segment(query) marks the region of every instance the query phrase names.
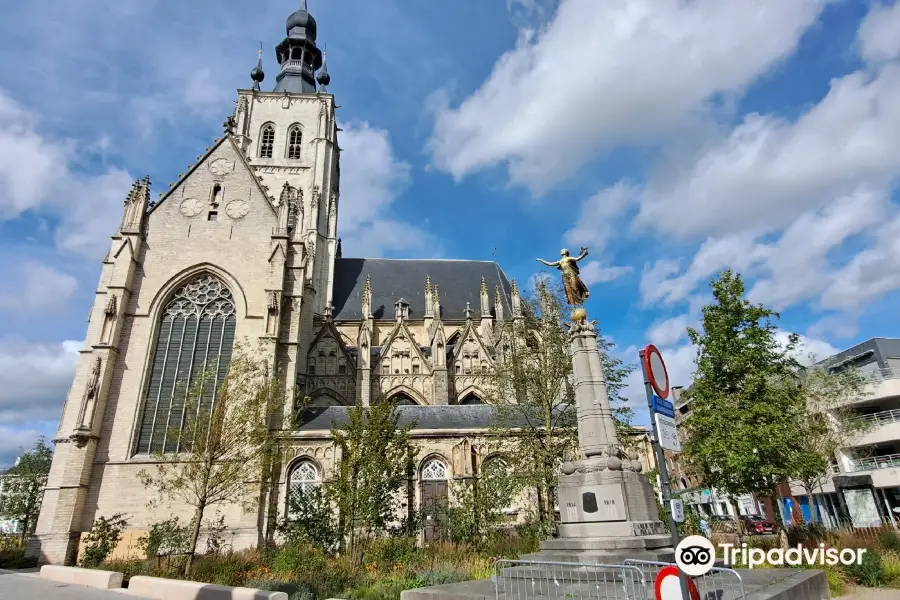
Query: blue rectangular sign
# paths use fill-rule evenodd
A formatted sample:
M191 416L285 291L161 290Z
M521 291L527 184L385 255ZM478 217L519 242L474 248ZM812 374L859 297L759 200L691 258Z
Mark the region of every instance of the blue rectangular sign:
M655 395L652 395L652 407L653 411L670 418L675 418L674 404Z

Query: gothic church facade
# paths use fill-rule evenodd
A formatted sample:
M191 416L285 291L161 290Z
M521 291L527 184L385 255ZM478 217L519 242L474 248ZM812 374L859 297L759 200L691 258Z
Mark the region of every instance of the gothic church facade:
M72 564L83 536L95 518L124 512L134 533L174 514L189 521L190 507L165 504L149 508L150 492L140 486L136 473L153 465L155 453L179 451L167 432L184 417L174 389L200 370L213 370L218 381L225 375L236 342L259 343L295 398L309 397L311 405L287 402L277 423L281 454L278 481L254 514L232 505L222 509L236 547L258 544L263 524L283 518L291 491L326 481L340 457L328 434L331 426L347 419L347 407L388 401L399 405L403 421L418 423L412 435L419 451L410 492L417 507L445 506L453 479L477 476L491 456L484 441L494 413L486 403L485 375L500 352L507 332L523 314L518 289L492 261L343 258L339 239L340 159L334 97L325 90L330 78L316 43L316 20L303 8L288 17L285 39L275 48L280 68L273 91L262 91L262 61L252 73L254 88L238 90L235 114L227 120L224 134L154 203L148 178L135 182L125 201L122 220L105 259L75 377L66 399L55 439L56 449L37 529L28 549L43 562ZM434 526L423 533L426 538L442 535Z

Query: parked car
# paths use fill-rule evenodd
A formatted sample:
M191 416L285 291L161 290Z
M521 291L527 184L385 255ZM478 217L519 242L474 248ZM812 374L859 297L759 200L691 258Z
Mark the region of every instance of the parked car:
M768 535L775 534L777 530L776 524L772 521L765 518L759 515L741 515L741 520L747 533L753 535Z

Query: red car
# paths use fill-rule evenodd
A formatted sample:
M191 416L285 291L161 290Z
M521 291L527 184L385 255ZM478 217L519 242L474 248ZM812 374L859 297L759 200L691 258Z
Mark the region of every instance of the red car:
M766 534L770 535L776 533L776 526L774 522L766 519L764 517L757 515L741 515L740 518L746 532L752 535L761 535Z

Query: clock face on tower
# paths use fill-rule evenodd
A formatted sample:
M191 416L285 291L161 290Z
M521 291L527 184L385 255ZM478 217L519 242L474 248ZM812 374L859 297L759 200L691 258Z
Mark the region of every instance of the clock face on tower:
M199 214L203 208L203 204L198 198L186 198L181 204L180 209L182 214L187 217L193 217Z

